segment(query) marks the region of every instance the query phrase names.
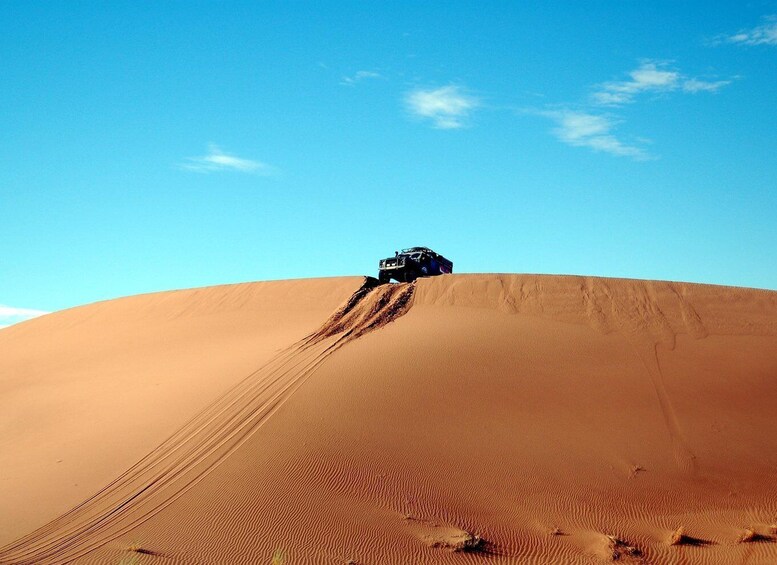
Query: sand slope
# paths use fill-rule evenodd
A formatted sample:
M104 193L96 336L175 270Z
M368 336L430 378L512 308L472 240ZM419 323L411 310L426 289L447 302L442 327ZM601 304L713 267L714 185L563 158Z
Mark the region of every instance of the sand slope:
M0 426L3 444L0 489L4 563L271 563L488 563L773 563L777 561L777 292L661 282L521 275L455 275L375 288L355 278L261 283L134 297L63 312L0 331Z
M129 297L67 310L0 330L0 545L37 528L91 495L161 443L170 434L283 348L317 328L362 282L361 278L342 278L231 285Z

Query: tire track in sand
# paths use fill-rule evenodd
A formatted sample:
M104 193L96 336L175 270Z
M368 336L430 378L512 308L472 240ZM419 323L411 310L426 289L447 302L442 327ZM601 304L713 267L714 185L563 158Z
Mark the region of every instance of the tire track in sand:
M659 346L670 351L675 349L677 341L677 332L672 326L669 319L659 306L660 301L652 284L636 281L625 297L619 297L602 281L595 281L589 277L581 287L589 324L602 333L609 333L614 330L621 334L637 355L649 376L669 436L672 453L678 469L690 474L695 473L697 468L696 457L685 438L677 415L667 390L659 358ZM669 289L679 302L684 329L698 340L708 335L699 315L675 286L669 284Z
M363 285L315 332L282 351L189 421L146 456L92 496L48 524L0 549L0 563L14 565L61 563L77 559L145 522L176 500L204 478L236 450L280 408L329 356L349 342L380 328L406 313L412 304L415 283L378 286L376 279L366 277Z

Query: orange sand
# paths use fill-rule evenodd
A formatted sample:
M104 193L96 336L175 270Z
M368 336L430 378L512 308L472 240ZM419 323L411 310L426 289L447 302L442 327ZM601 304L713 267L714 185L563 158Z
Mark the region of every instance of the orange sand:
M0 331L0 563L511 563L777 563L777 292L650 281L527 275L449 275L408 284L361 288L361 277L246 284L137 296L59 312Z

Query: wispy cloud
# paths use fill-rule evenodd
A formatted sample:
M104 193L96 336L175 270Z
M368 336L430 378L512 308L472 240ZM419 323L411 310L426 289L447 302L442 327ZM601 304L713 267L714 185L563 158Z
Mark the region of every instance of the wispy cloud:
M7 327L11 325L37 317L49 313L45 311L26 308L20 308L3 305L0 305L0 328Z
M686 76L667 62L646 59L628 73L625 80L604 82L597 85L585 104L574 110L569 109L570 105L561 106L560 110L552 107L546 110L534 110L530 112L553 120L557 125L551 131L559 140L569 145L585 147L608 154L640 160L656 158L643 147L645 140L637 138L637 142L627 142L613 133L620 120L611 114L604 114L601 107L614 108L637 102L640 95L647 93L659 93L678 92L691 94L716 91L732 82L732 80L704 80Z
M601 85L592 95L594 101L599 104L606 105L619 105L632 102L639 93L650 91L657 92L671 90L677 87L680 77L678 72L664 69L657 62L644 62L640 67L628 73L630 80L608 82Z
M472 111L480 105L478 99L466 94L457 86L451 85L435 89L417 89L406 94L405 102L409 110L419 117L431 120L434 126L439 129L454 129L463 127Z
M690 93L715 91L731 82L730 80L708 81L685 77L679 71L669 68L667 63L647 60L643 62L640 66L628 73L629 79L622 81L612 81L601 84L592 95L593 103L604 106L618 106L634 102L639 94L648 92L661 93L679 90Z
M360 70L351 76L346 76L342 77L340 84L352 86L362 81L370 79L376 79L383 78L381 74L377 72L373 71Z
M715 43L719 43L723 42L755 46L756 45L764 45L777 46L777 15L771 15L763 18L764 23L753 28L741 30L737 33L732 35L725 35L718 37Z
M556 127L552 129L552 133L561 141L573 146L587 147L604 153L641 160L649 159L650 155L642 148L625 143L616 137L612 132L616 124L615 120L611 117L582 111L564 110L551 110L535 112L556 122Z
M182 169L194 172L203 173L222 171L233 171L264 175L272 175L275 171L274 167L262 162L238 157L225 153L216 145L210 144L208 148L208 154L202 156L186 158L179 166Z
M702 92L713 92L718 90L718 89L731 83L732 81L728 80L710 81L704 81L696 79L687 79L682 86L683 91L691 93Z

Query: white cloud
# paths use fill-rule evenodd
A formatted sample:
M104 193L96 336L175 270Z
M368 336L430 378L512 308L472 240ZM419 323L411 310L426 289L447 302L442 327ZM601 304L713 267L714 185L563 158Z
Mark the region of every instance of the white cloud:
M463 127L472 110L479 106L479 102L476 98L466 95L456 86L451 85L429 90L418 89L408 93L404 99L410 111L420 117L430 119L436 128L443 129L454 129Z
M639 67L629 73L630 80L609 82L602 84L599 90L593 93L593 98L596 103L603 105L619 105L632 102L637 94L649 91L658 92L674 90L682 78L677 71L665 70L664 65L654 62L646 61Z
M743 30L733 35L728 36L724 36L720 39L730 43L749 45L766 45L777 46L777 15L772 15L764 18L764 23L751 29Z
M655 158L642 147L644 140L633 143L624 142L612 132L617 124L614 117L596 112L595 107L616 107L636 102L639 95L646 93L665 93L674 91L687 93L714 92L731 83L731 80L715 80L711 81L687 77L664 62L648 60L643 60L639 66L628 73L628 80L604 82L595 87L588 104L589 109L575 110L564 109L558 110L534 111L534 113L551 119L557 124L552 132L559 140L570 145L586 147L609 154L643 160Z
M356 72L353 76L344 76L341 81L341 84L351 86L355 85L357 83L367 79L374 79L383 78L381 74L373 71L367 71L361 70Z
M709 81L704 81L696 79L688 79L683 82L682 87L683 91L691 93L702 92L713 92L724 86L730 84L731 80Z
M640 68L633 71L629 74L632 76L633 82L639 89L660 88L670 87L676 83L678 77L678 73L673 71L666 71L658 69L655 63L644 63Z
M220 171L234 171L264 175L272 175L275 169L271 166L258 161L246 159L230 155L222 151L218 146L211 144L207 155L187 158L179 165L182 169L195 172L206 173Z
M646 92L660 93L681 90L686 93L713 92L731 83L731 80L706 81L686 77L676 70L668 70L665 63L645 61L636 69L629 73L630 80L603 83L592 95L593 100L596 104L604 106L617 106L634 102L637 95Z
M20 308L2 305L0 305L0 329L24 321L49 313L45 311L26 308Z
M641 148L621 142L611 131L615 125L614 120L609 117L580 111L564 110L541 111L539 114L555 121L557 126L552 131L557 138L563 142L573 146L588 147L597 151L603 152L618 156L629 157L640 160L647 159L651 157Z

